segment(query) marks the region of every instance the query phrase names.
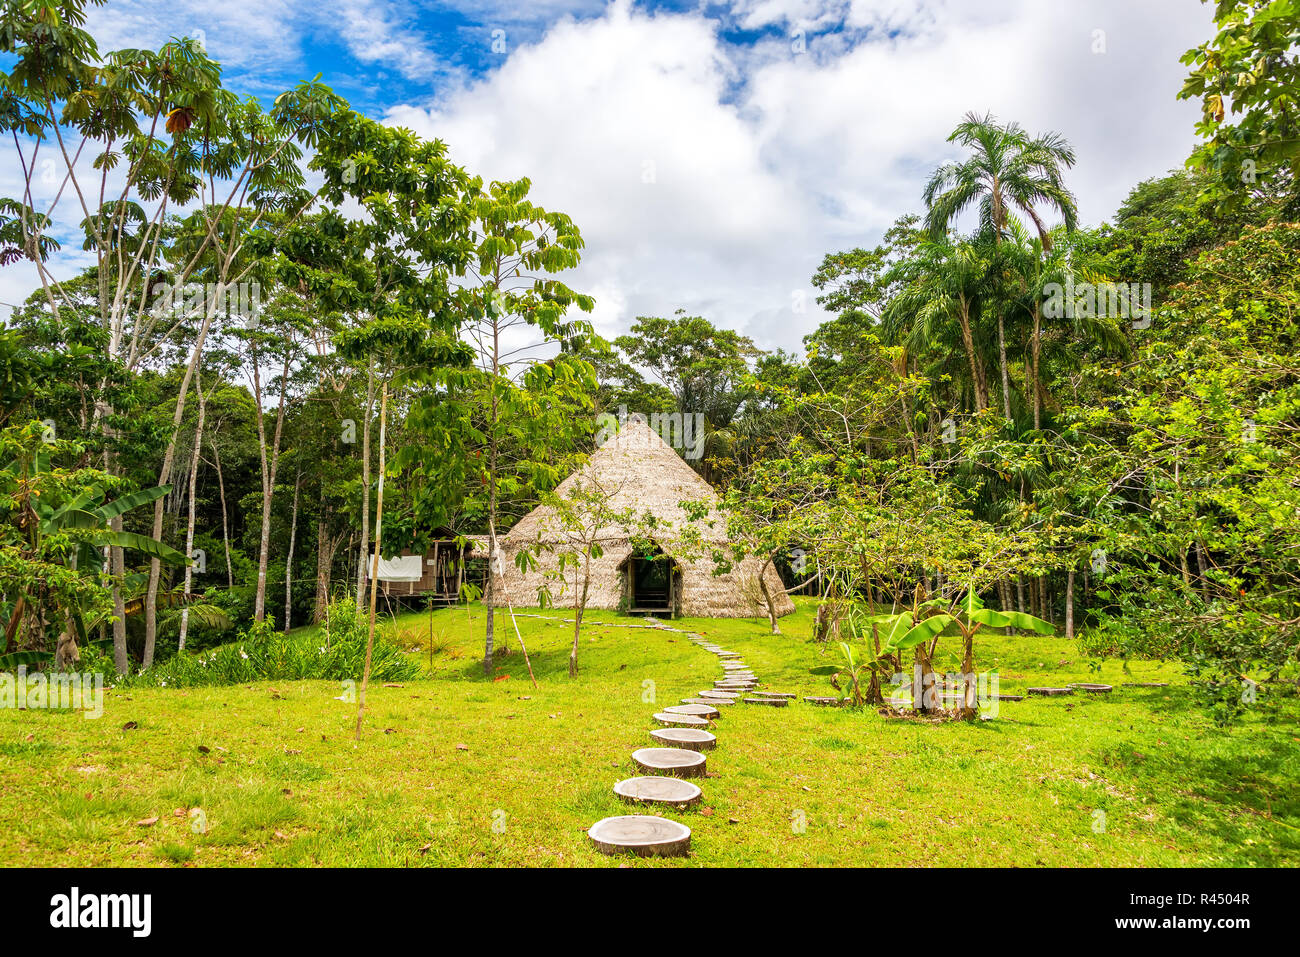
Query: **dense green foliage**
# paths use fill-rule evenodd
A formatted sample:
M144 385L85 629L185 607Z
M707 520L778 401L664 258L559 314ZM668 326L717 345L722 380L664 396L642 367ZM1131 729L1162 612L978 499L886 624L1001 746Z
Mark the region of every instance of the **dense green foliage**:
M643 316L611 344L591 328L592 298L560 281L585 250L578 224L532 197L530 180L488 183L450 161L448 145L362 117L316 78L264 104L235 96L199 43L177 38L156 51L100 51L85 29L83 1L4 4L0 126L23 149L51 150L63 133L83 138L103 181L79 225L92 266L70 278L52 275L52 220L19 197L0 198L0 264L34 268L41 281L0 332L2 654L73 661L112 642L114 670L175 683L352 674L354 647L341 637L338 661L272 629L328 619L334 599L365 607L363 559L468 534L494 541L584 458L603 413L672 414L700 424L699 444L682 455L725 495L733 547L709 555L722 568L749 554L822 601L816 636L864 644L880 609L933 631L927 643L882 645L893 665L929 667L940 637L961 638L965 671L977 667L976 631L1054 625L1091 655L1180 660L1222 721L1292 690L1300 651L1300 305L1295 108L1298 8L1293 0L1217 3L1218 34L1188 55L1187 95L1206 107L1189 169L1137 184L1109 223L1081 224L1069 180L1077 155L1063 136L972 112L949 137L962 156L940 167L875 246L827 252L812 279L827 315L796 354L769 351L700 315ZM465 580L497 606L496 576L475 566ZM488 615L482 668L490 675L497 648ZM570 550L590 564L589 542ZM305 166L323 183L308 191Z

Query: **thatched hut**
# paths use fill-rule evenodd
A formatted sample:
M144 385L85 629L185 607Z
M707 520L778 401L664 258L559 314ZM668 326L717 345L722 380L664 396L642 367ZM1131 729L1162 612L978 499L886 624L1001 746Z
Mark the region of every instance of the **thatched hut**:
M599 487L607 492L610 511L634 510L638 515L650 512L658 524L648 537L642 528L630 529L618 524L600 528L594 535L604 553L592 562L592 579L586 607L643 614L701 617L766 617L767 610L758 577L765 563L751 556L732 563L728 571L718 575L711 552L727 548L727 529L717 493L650 427L633 417L595 451L584 467L564 481L555 491L563 498L577 487ZM566 528L552 507L543 504L524 517L500 540L505 588L512 602L523 605L536 603L539 587L546 586L556 607L575 607L575 573L568 569L562 582L558 577L558 553L572 548ZM779 616L794 612L794 606L774 568L767 563L763 578ZM535 551L541 543L537 566L524 575L514 563L521 548ZM681 503L707 503L707 515L693 522ZM699 538L684 531L692 526Z

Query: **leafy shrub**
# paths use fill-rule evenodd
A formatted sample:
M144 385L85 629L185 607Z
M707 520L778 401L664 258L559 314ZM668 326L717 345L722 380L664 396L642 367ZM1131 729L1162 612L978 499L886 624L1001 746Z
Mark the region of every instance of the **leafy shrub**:
M289 636L275 630L269 622L254 623L237 641L195 654L182 653L145 673L131 676L121 684L145 684L169 687L215 686L270 680L361 680L369 625L353 600L347 597L330 605L327 627L314 634ZM381 631L377 631L372 653L371 680L396 681L418 677L421 671Z

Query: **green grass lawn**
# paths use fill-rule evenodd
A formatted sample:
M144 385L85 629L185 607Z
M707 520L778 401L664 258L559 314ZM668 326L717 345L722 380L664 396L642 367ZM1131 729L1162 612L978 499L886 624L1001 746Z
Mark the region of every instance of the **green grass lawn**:
M571 624L520 617L539 687L532 688L507 615L498 618L498 641L509 635L512 653L500 658L494 682L481 676L482 610L460 606L433 614L434 652L428 678L371 689L364 740L353 744L354 705L339 700L341 685L308 681L185 690L135 687L106 693L102 719L55 711L0 711L0 862L10 865L571 865L590 866L793 865L1250 866L1300 863L1300 735L1295 698L1285 701L1281 719L1218 729L1195 707L1178 665L1135 661L1128 676L1107 661L1101 679L1118 685L1113 695L1003 702L994 721L931 723L847 709L728 706L719 719L700 806L669 814L693 828L692 858L672 861L604 857L590 847L583 830L601 817L630 812L611 792L613 782L636 774L629 752L651 744L652 712L708 687L722 672L715 657L671 632L625 627L637 620L593 612L584 626L577 679L566 675ZM778 637L750 619L672 621L742 653L769 689L823 695L839 652L809 643L813 605L803 600ZM1000 672L1002 692L1096 678L1071 644L1060 638L981 636L976 667ZM399 641L428 669L428 614L398 620ZM1172 681L1162 689L1122 688L1122 681ZM207 832L194 833L200 810Z

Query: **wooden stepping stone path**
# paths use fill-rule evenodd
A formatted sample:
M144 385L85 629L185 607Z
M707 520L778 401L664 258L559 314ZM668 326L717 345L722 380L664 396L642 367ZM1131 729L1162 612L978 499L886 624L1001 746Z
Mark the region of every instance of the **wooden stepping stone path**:
M627 801L666 804L681 807L696 803L702 797L702 791L696 784L679 778L659 776L643 776L624 780L616 783L613 788L614 794Z
M703 730L679 728L656 729L650 732L650 737L658 744L669 747L679 747L694 751L713 750L716 746L717 740L715 735Z
M1010 702L1024 701L1025 695L1006 694L1000 694L993 696L1000 701L1012 701Z
M715 707L695 704L679 705L665 708L664 712L669 714L686 715L692 715L697 717L710 718L715 718L720 716Z
M733 700L741 696L737 693L714 689L706 689L699 693L701 697L708 698L713 698Z
M662 712L654 714L654 719L663 725L699 728L707 727L710 723L707 719L693 715L673 714Z
M749 666L742 662L736 661L727 661L722 663L722 668L725 670L746 670Z
M735 700L698 697L688 697L680 700L683 705L693 705L712 706L719 705L726 706L736 704Z
M1032 687L1027 689L1027 694L1038 696L1056 696L1073 695L1075 692L1074 688L1068 687L1063 688L1045 687Z
M840 699L833 697L806 696L803 700L808 703L820 706L840 706Z
M1073 683L1068 687L1087 692L1097 694L1102 694L1109 693L1114 689L1110 685L1095 683Z
M757 696L771 698L794 699L798 696L793 693L771 692L762 692Z
M703 776L706 771L706 757L703 753L674 747L652 747L635 750L632 754L632 760L639 766L649 772L663 773L686 778Z
M784 707L789 704L789 700L784 698L773 698L747 697L743 699L746 704L758 704L776 707Z
M689 852L691 832L684 824L664 818L644 815L627 815L602 819L588 829L587 834L599 852L610 855L622 852L630 853L640 856L685 856Z

